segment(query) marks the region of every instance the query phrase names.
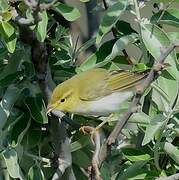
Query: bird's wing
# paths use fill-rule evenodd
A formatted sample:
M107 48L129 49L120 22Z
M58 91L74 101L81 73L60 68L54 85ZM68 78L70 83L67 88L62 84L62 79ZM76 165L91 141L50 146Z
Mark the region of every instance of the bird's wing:
M147 74L145 73L135 73L127 71L111 71L113 72L109 72L109 75L107 79L106 78L107 83L107 87L113 91L113 92L116 91L123 91L128 90L133 88L138 84L145 78Z
M112 93L118 91L124 91L132 88L136 86L146 75L146 74L131 73L131 72L121 70L119 71L107 71L106 69L104 73L104 71L100 72L99 73L96 77L91 76L87 76L91 78L87 80L86 81L85 89L81 89L80 92L80 99L87 101L93 101L99 99Z

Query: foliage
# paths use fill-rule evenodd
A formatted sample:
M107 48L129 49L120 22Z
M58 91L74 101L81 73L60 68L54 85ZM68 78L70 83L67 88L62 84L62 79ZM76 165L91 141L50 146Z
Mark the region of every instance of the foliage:
M117 0L105 0L108 7L104 8L104 1L97 1L97 5L94 9L94 12L98 11L102 13L101 21L97 34L86 42L78 49L71 43L70 30L62 25L60 20L54 16L59 16L70 22L75 21L80 17L80 13L78 9L64 3L55 3L50 7L39 12L40 20L36 22L33 18L34 14L33 10L25 4L23 0L14 1L6 0L0 0L0 7L0 92L1 96L0 109L0 177L7 179L11 178L28 179L51 179L56 170L49 164L53 156L53 149L51 146L50 132L48 128L45 128L48 122L48 118L46 114L46 104L37 80L36 70L32 61L32 55L31 50L33 45L23 42L13 7L16 7L19 14L31 22L30 28L36 35L39 42L45 43L49 50L48 58L51 72L54 81L57 85L75 74L91 68L98 67L102 67L110 70L115 69L126 69L136 71L150 70L154 62L162 52L163 48L167 47L174 40L179 39L179 33L178 29L171 30L167 26L178 28L179 20L179 9L172 7L174 1L158 0L150 0L146 5L143 1ZM154 179L160 176L169 176L179 171L179 146L178 142L179 132L179 89L178 52L174 50L166 59L167 66L162 72L159 78L153 83L143 96L141 103L141 111L132 115L127 126L122 131L127 138L127 140L117 142L113 147L111 153L100 169L103 180L114 179ZM71 142L72 166L76 179L87 179L88 168L91 164L92 155L94 148L89 135L86 135L71 127L66 126ZM116 122L127 109L129 103L127 102L120 108L118 113L111 117L111 121L103 127L106 137L111 132ZM95 126L107 117L86 117L74 115L73 119L80 124L87 124ZM80 64L76 65L76 60L80 58L80 54L85 52L95 44L97 49ZM140 12L154 3L158 3L156 8L151 10L154 14L150 17L143 18ZM133 65L129 64L127 57L123 55L123 51L126 47ZM135 57L133 50L128 49L131 45L141 56ZM87 3L91 0L81 0L81 3ZM50 1L41 0L41 3L47 3ZM111 33L110 39L106 36ZM127 20L133 19L132 23ZM159 6L164 3L162 7Z

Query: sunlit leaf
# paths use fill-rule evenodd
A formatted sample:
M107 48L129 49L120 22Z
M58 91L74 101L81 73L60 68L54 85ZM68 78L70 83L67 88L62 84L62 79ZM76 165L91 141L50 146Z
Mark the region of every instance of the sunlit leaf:
M19 178L20 180L24 180L25 178L20 168L18 161L18 157L17 152L13 149L8 149L4 151L3 154L3 155L7 168L8 171L10 176L13 178Z
M37 37L40 42L44 42L44 41L46 37L47 31L48 17L46 11L44 11L39 15L41 19L42 20L38 23L37 28Z

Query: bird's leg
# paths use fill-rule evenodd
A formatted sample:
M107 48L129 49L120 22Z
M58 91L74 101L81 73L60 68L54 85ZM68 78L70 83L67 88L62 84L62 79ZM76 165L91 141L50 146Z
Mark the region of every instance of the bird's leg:
M110 122L110 120L113 115L112 113L109 117L108 117L96 127L92 130L91 134L93 134L97 131L99 131L99 130L102 126L108 122Z

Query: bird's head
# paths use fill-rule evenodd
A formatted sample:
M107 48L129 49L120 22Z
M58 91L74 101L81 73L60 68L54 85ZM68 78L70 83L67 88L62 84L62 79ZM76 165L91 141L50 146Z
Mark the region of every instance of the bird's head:
M74 91L75 91L73 86L68 83L68 81L65 82L59 85L55 88L53 92L49 103L48 104L47 110L47 114L53 110L59 110L63 112L71 112L71 107L73 107L73 103L75 102L75 96L76 98Z

